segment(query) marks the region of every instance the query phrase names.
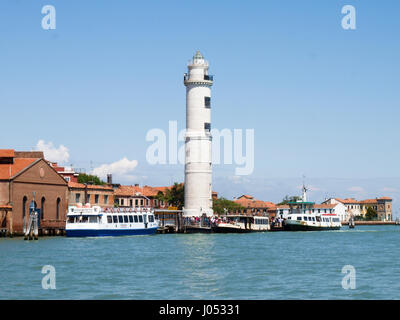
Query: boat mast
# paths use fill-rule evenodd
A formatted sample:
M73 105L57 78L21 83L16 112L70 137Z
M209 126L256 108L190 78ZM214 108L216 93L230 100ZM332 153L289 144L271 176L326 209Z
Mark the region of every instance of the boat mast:
M303 174L303 179L302 194L302 200L303 202L307 202L307 192L308 190L305 185L305 177Z

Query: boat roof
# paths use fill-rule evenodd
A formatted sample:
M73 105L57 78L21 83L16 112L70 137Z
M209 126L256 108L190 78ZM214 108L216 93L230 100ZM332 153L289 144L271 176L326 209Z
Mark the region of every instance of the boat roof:
M71 206L68 209L68 213L66 214L70 216L75 215L92 215L115 214L126 214L130 213L139 214L152 213L154 212L150 210L150 208L143 209L129 208L102 208L99 206L83 207Z
M236 217L251 218L263 218L268 219L268 217L266 216L253 216L243 215L237 214L235 215L231 214L229 215L225 215L226 218L227 217ZM224 217L224 216L220 216L223 217Z

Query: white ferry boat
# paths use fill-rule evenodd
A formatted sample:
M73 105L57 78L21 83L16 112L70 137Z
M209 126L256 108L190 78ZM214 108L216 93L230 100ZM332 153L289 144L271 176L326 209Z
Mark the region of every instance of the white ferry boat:
M341 227L341 223L340 218L329 205L317 205L313 202L307 202L306 193L307 189L303 186L303 193L302 200L288 203L289 207L289 213L283 216L284 220L284 229L290 231L306 231L339 230Z
M91 206L87 204L84 206L70 206L67 213L66 232L66 237L86 237L109 236L145 235L157 233L158 224L155 219L153 211L149 209L121 208L109 208L103 209L98 206Z
M269 218L262 216L255 216L233 215L225 215L226 221L222 221L216 224L214 228L214 232L221 233L238 233L259 232L264 232L269 230Z

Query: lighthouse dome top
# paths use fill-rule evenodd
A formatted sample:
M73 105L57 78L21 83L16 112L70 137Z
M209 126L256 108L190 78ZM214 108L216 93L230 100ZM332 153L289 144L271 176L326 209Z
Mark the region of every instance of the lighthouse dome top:
M194 60L199 59L204 59L204 58L200 51L198 49L193 57Z
M198 49L193 57L193 61L191 62L195 65L198 65L207 64L202 54Z

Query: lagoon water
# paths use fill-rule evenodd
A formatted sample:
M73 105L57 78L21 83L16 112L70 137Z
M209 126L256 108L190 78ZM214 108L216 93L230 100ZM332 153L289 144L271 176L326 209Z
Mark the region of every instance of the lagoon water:
M344 227L339 231L311 232L277 232L242 234L175 234L106 238L80 238L44 237L37 241L25 241L21 238L0 239L0 299L400 299L400 226L357 226L354 230ZM42 289L42 267L46 265L53 265L56 271L56 290ZM356 289L342 289L342 268L346 265L353 265L356 271Z

